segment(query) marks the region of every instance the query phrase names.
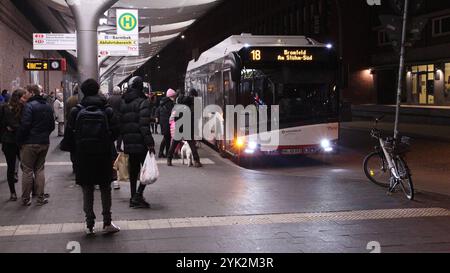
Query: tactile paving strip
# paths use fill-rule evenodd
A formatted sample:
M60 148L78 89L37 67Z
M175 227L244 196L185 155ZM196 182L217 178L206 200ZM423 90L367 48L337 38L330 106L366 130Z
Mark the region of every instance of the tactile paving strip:
M301 213L279 214L255 215L222 216L206 217L180 218L167 219L116 221L116 224L120 226L122 230L142 230L163 229L186 228L224 226L243 225L256 225L311 222L332 221L350 221L373 220L434 217L450 217L450 210L442 208L409 208L407 209L390 209L370 210L316 213ZM84 228L84 223L64 223L60 224L25 225L13 226L0 226L0 237L34 235L71 233L82 232ZM101 222L96 225L101 227Z

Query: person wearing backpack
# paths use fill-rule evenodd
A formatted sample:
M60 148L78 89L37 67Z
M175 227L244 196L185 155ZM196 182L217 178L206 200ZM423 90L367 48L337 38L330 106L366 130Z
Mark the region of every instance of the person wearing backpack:
M43 205L49 203L44 193L45 187L45 162L49 147L50 142L49 137L55 128L54 113L52 108L41 95L41 90L39 86L30 84L27 88L28 92L33 94L24 107L20 125L17 130L16 135L17 142L20 149L21 164L23 173L22 180L22 201L24 206L31 206L31 195L33 187L33 179L36 185L36 194L38 198L37 205Z
M67 128L74 138L75 152L75 160L77 164L76 173L76 183L82 187L83 197L83 205L86 218L86 231L87 235L91 235L95 234L94 228L96 217L93 208L95 186L99 185L101 193L103 222L103 232L108 234L119 232L120 228L113 223L111 217L111 200L112 164L113 159L112 150L114 143L119 133L119 125L115 116L112 108L107 104L106 99L98 94L100 88L98 83L93 79L89 79L82 83L81 88L84 97L78 105L71 110L69 123Z
M147 152L155 154L154 145L154 140L150 129L151 123L154 120L151 116L152 109L149 101L144 92L143 79L140 77L134 77L129 80L127 92L123 95L120 110L120 125L122 138L124 146L124 153L129 155L129 174L131 194L130 207L137 208L148 208L151 206L146 201L143 195L146 186L141 183L136 191L136 189L141 167L145 160Z

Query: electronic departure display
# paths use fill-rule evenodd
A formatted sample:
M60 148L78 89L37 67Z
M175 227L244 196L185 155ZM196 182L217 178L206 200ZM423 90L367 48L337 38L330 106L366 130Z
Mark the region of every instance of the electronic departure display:
M319 47L300 48L290 47L254 47L250 48L246 48L241 51L244 61L255 64L260 63L300 63L304 64L323 63L328 63L333 62L333 58L335 58L334 51L327 48Z
M24 61L24 69L27 71L66 71L66 63L65 59L43 59L29 58L25 58Z

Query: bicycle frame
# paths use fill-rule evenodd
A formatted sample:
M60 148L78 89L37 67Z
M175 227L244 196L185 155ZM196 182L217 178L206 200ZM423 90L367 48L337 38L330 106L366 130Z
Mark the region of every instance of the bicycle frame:
M391 155L387 150L386 148L385 141L381 138L379 138L379 140L380 146L384 154L389 167L389 170L396 180L400 180L401 179L399 175L396 167L393 162L393 159Z

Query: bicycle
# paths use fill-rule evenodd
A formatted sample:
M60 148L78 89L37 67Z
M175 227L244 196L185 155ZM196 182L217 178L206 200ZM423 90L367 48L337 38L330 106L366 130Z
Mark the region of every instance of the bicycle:
M411 172L405 160L405 154L410 151L411 141L410 137L403 136L397 140L391 137L382 138L381 131L377 127L378 123L383 117L375 119L375 123L370 135L380 143L375 147L375 151L371 153L364 159L363 167L366 175L370 181L377 185L388 189L388 194L392 195L399 186L409 200L414 200L414 190Z

